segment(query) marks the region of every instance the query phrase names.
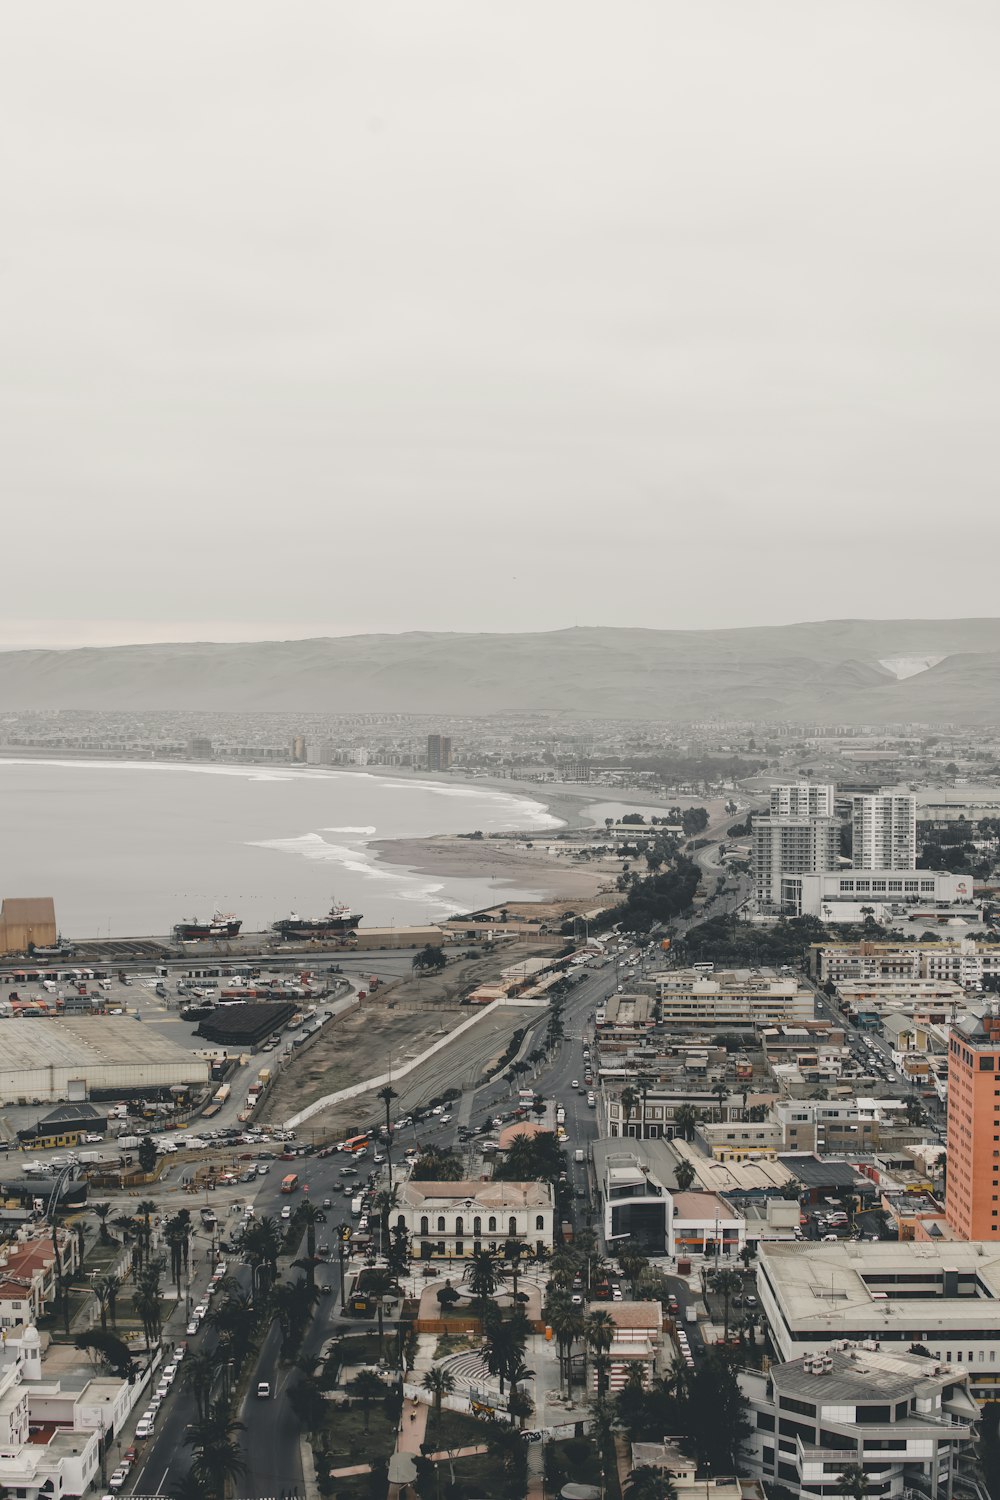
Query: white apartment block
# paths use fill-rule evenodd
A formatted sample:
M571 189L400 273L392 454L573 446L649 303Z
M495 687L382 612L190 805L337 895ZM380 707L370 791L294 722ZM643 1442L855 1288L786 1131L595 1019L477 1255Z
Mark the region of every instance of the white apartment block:
M786 818L833 817L835 812L836 787L832 784L816 784L804 783L771 786L769 807L771 818Z
M980 943L968 938L957 941L909 944L864 942L812 945L811 970L820 982L863 981L893 978L928 981L949 981L965 986L981 984L985 977L1000 977L1000 945Z
M778 900L781 911L790 916L812 915L828 922L858 922L862 920L861 907L872 907L877 917L895 906L914 906L925 908L970 904L973 900L974 888L972 876L897 867L888 867L785 875L780 882Z
M856 870L893 871L914 870L916 858L916 797L911 794L880 793L872 795L857 795L852 799L853 865Z
M833 1499L845 1495L840 1476L850 1465L862 1468L871 1494L894 1500L915 1492L932 1497L953 1495L963 1459L972 1465L978 1410L964 1368L906 1352L879 1350L871 1340L858 1344L839 1339L820 1352L775 1365L765 1374L741 1372L739 1386L749 1402L750 1435L745 1454L750 1475L766 1483L781 1485L795 1496Z
M779 977L771 971L753 972L749 970L717 971L712 975L703 975L691 969L679 969L652 976L661 1008L662 1025L666 1028L695 1026L705 1028L760 1026L810 1021L815 1020L815 1003L812 991L801 987L794 977Z
M818 815L798 818L759 817L754 820L752 835L752 875L757 905L764 911L781 910L783 881L785 877L837 870L839 860L839 828L836 818Z

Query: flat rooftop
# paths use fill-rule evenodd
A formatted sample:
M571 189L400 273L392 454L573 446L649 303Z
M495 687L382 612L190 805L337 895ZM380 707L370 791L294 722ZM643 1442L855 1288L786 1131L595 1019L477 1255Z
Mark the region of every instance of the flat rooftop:
M765 1242L760 1246L758 1267L792 1331L826 1342L841 1336L870 1338L919 1326L930 1336L938 1330L1000 1330L1000 1248L977 1242L844 1242L836 1243ZM945 1272L955 1272L954 1295L945 1295Z
M192 1053L163 1036L155 1023L141 1022L132 1017L91 1016L32 1019L0 1019L0 1064L5 1072L31 1070L49 1066L80 1068L112 1064L137 1065L191 1064L197 1060Z

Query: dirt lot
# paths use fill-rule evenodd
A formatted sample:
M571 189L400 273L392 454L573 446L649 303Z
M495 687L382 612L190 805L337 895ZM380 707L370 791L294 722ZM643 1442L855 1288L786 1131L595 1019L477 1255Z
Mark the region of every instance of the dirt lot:
M497 952L485 958L452 960L441 974L389 984L378 996L327 1025L323 1032L277 1080L269 1102L268 1119L283 1122L318 1098L404 1065L474 1013L458 1003L472 987L495 980L503 968L536 952L552 953L551 945L518 943L498 945ZM397 1110L411 1108L451 1082L455 1086L480 1073L487 1063L502 1053L512 1031L538 1018L538 1013L504 1009L488 1016L425 1067L399 1082ZM314 1116L305 1128L317 1139L335 1138L349 1126L381 1115L382 1104L367 1094Z

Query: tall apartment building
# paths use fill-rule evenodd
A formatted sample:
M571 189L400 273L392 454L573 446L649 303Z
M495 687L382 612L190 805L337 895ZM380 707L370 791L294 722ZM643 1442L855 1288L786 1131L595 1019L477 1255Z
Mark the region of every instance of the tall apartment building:
M949 1041L946 1219L956 1234L967 1240L1000 1242L1000 1016L988 1013L975 1023L952 1028Z
M450 737L437 734L430 734L427 741L427 762L428 770L435 771L443 771L451 768L453 761L452 741Z
M831 784L814 784L806 782L773 786L770 790L770 817L775 818L807 818L815 816L833 817L835 810L835 786Z
M855 795L852 800L853 862L855 869L899 872L916 868L916 798L911 794L879 793L871 795Z
M757 904L763 910L781 911L783 897L782 884L785 877L836 871L839 854L839 832L837 820L833 816L813 815L797 817L758 817L754 819L752 835L752 871Z

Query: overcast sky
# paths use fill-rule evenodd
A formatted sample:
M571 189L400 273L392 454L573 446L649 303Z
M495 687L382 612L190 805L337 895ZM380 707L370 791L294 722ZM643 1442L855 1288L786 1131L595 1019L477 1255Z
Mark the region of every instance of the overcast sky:
M570 0L413 0L279 4L22 0L6 8L0 60L0 349L5 562L0 645L410 630L531 630L590 623L678 628L848 616L994 613L992 595L971 588L969 569L1000 542L996 476L1000 104L996 0L731 0Z

